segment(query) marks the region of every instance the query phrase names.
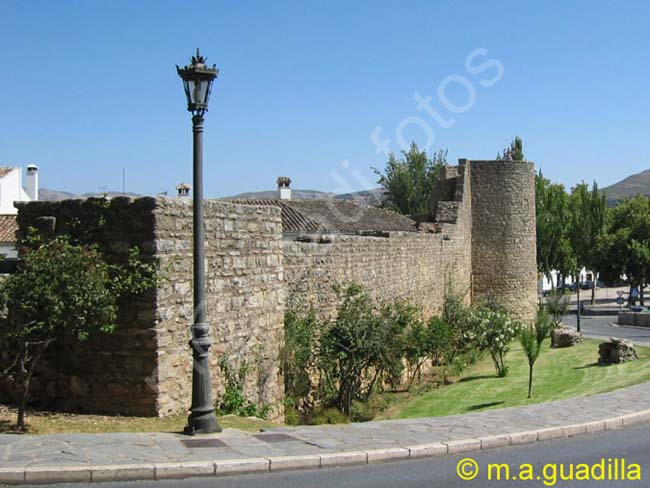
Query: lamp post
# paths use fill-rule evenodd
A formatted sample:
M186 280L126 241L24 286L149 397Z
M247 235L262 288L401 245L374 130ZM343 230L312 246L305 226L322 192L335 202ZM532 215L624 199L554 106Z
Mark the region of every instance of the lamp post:
M193 352L192 398L188 423L183 432L187 434L220 432L212 400L210 374L209 370L210 326L207 322L206 311L204 236L202 172L203 132L204 113L208 110L208 102L213 82L219 73L215 65L208 67L205 59L197 50L196 55L191 58L191 64L183 67L176 66L178 74L182 79L187 100L187 110L192 113L193 133L193 267L194 289L194 322L192 326L192 338L190 342Z

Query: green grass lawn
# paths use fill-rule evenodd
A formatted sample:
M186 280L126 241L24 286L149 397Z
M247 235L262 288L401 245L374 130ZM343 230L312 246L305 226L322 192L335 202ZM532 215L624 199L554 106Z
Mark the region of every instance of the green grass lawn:
M408 401L402 407L390 412L390 418L409 418L452 415L497 408L516 406L605 392L643 382L650 381L650 347L636 347L639 360L619 365L597 366L599 340L585 340L582 344L569 348L551 349L547 340L534 369L533 398L527 399L528 365L520 345L516 342L506 357L509 373L505 378L496 378L493 365L489 357L466 370L456 382Z

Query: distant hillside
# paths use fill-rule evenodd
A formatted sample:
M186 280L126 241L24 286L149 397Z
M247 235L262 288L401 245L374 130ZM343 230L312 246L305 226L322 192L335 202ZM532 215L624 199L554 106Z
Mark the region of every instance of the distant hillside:
M376 188L371 190L366 190L355 192L337 195L336 198L344 200L354 201L355 203L368 206L379 206L386 200L386 190L382 188Z
M369 206L377 206L382 203L384 199L385 191L381 188L378 188L370 190L366 190L338 195L330 192L325 192L314 190L300 190L292 189L292 199L317 199L334 198L348 201L352 201L359 204ZM267 191L247 192L227 197L224 199L272 199L277 198L277 191L272 190Z
M109 197L122 196L136 197L143 196L138 194L129 192L124 193L111 191L103 192L89 192L78 195L70 192L41 188L39 191L39 199L45 201L57 201L69 199L83 199L92 197L105 195Z
M325 192L314 190L302 190L292 189L292 198L299 199L322 199L336 196L332 193ZM267 190L269 191L247 192L224 198L231 199L273 199L277 198L277 190Z
M619 200L635 196L635 195L640 194L646 196L650 196L650 170L645 170L645 171L629 176L621 181L603 189L605 192L609 203L613 203Z
M40 188L39 191L39 199L46 201L56 201L68 199L75 198L75 194L63 191L52 190L44 188Z
M376 188L371 190L366 190L342 194L337 194L315 190L306 190L292 189L292 198L297 199L305 199L310 200L317 199L334 198L348 201L352 201L358 204L368 206L378 206L385 200L385 190L381 188ZM39 199L46 201L58 201L68 199L86 198L105 194L110 197L119 196L124 195L120 192L107 191L106 193L100 192L92 192L80 194L75 194L70 192L43 188L39 190ZM223 198L226 199L272 199L277 198L277 190L267 190L269 191L247 192ZM143 195L127 192L124 196L138 197Z

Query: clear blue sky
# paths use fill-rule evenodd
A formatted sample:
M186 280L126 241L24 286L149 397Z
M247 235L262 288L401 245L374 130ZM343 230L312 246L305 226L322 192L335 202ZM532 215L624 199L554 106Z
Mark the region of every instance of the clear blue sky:
M277 175L291 176L295 187L340 192L365 186L358 180L376 181L370 166L383 166L386 157L376 151L370 135L379 125L393 152L400 150L396 135L402 127L402 139L426 144L428 137L420 125L424 121L434 137L433 148L448 148L451 163L459 157L490 159L516 135L523 137L526 155L548 176L569 186L582 179L606 185L650 167L650 3L643 1L608 2L598 1L326 1L58 1L0 0L0 19L2 74L0 78L0 162L22 165L32 162L40 164L42 187L79 192L121 188L122 167L126 169L127 191L154 194L191 179L191 124L174 64L185 64L197 45L220 68L206 121L205 160L206 195L216 197L247 191L273 188ZM495 82L497 67L467 72L466 57L477 49L488 50L469 62L474 68L492 59L503 65L503 77L491 86L481 86L480 81ZM430 107L454 125L445 128L416 106L414 92L431 97ZM465 111L456 114L447 109L438 95L439 84L446 79L447 106Z

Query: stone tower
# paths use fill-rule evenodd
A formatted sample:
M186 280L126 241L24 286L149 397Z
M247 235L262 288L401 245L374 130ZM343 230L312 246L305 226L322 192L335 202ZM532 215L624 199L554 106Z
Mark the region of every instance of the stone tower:
M472 240L472 288L473 302L477 303L489 297L493 297L509 310L513 317L530 324L534 319L537 306L535 171L533 163L517 161L473 161L459 160L470 168L471 180Z

